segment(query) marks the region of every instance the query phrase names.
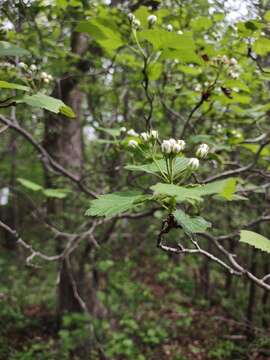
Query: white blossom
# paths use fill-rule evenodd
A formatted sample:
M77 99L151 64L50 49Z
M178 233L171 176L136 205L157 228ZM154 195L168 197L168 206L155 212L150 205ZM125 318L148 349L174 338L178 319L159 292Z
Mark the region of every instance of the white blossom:
M130 13L129 13L127 17L128 17L129 20L132 24L134 22L135 18L134 14Z
M177 143L175 143L172 147L172 152L176 154L180 153L181 151L181 146Z
M133 129L131 129L127 131L127 134L131 136L138 137L139 136L137 132Z
M173 30L173 26L170 24L168 24L167 27L166 27L169 32L172 32Z
M150 136L155 139L158 139L158 131L154 130L150 130Z
M199 165L200 165L199 163L199 159L195 158L190 158L189 163L190 164L188 164L191 169L194 170L198 169Z
M147 19L147 20L150 25L154 25L157 21L157 17L154 15L149 15Z
M234 79L238 79L239 77L239 73L234 71L230 70L228 74L230 78Z
M126 132L127 128L126 130L126 127L122 127L118 130L120 130L120 133L122 133Z
M188 162L189 167L193 170L196 170L199 166L199 160L196 158L190 158L189 163Z
M37 66L35 64L31 64L29 68L30 70L34 72L35 71L37 70Z
M146 132L144 132L140 134L141 138L146 142L149 140L150 136L150 134Z
M229 60L227 56L225 55L224 54L221 58L221 62L222 60L223 64L227 65L225 64L229 64Z
M172 146L169 140L164 140L161 145L161 149L163 153L170 154L172 149Z
M196 156L202 159L206 157L209 151L209 146L206 144L201 144L198 148L196 152Z
M138 146L138 142L135 140L131 140L128 142L128 146L134 148L136 148Z
M180 30L178 30L177 33L178 35L182 35L184 33Z
M136 29L140 28L141 24L140 20L139 20L135 18L132 23L133 27Z
M168 140L170 142L171 146L175 145L177 143L175 139L171 138Z
M18 67L25 70L25 68L26 70L28 66L26 66L28 65L23 62L19 62L18 65Z
M177 140L177 143L180 147L180 151L183 151L185 148L186 144L184 140L180 139L181 140Z
M238 63L236 59L235 58L231 58L230 61L230 65L232 66L236 66Z

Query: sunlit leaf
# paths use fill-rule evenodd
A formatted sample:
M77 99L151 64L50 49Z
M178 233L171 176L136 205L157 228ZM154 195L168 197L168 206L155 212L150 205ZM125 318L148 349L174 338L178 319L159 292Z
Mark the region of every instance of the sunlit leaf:
M240 235L240 242L242 242L250 245L255 247L256 248L267 252L270 253L270 240L267 238L255 232L246 230L241 230Z

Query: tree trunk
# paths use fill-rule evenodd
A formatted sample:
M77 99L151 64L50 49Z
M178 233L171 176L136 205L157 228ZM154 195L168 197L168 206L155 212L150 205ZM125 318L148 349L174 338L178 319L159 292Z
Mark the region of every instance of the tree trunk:
M54 159L58 161L61 165L73 173L78 177L82 176L83 166L83 146L81 120L81 110L83 98L83 94L80 90L78 84L78 78L68 74L63 74L63 77L57 83L53 92L53 96L62 99L64 103L72 108L76 115L75 119L70 120L64 117L50 115L46 120L45 130L44 145L47 150ZM71 282L71 278L66 261L63 261L60 267L59 285L58 292L58 314L60 317L67 312L77 312L81 310L80 304L74 295L74 290ZM72 52L82 57L88 48L88 40L86 36L78 33L73 33L71 43ZM63 213L64 209L64 203L60 200L48 201L48 206L47 210L49 214ZM78 67L82 72L88 70L83 60L79 60ZM63 250L63 239L57 238L57 252ZM47 186L53 186L54 181L52 177L46 174L46 180Z

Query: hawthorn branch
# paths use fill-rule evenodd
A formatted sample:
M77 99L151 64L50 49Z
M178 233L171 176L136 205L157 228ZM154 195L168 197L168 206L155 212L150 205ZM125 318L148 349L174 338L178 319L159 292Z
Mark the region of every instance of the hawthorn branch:
M257 163L261 153L265 147L269 144L270 144L270 140L268 140L261 144L254 157L253 161L249 164L245 166L240 167L234 170L229 170L219 174L213 176L208 178L204 181L204 183L208 183L212 181L225 178L243 173L253 169L252 168L257 164Z
M43 253L39 251L34 249L33 246L25 242L17 231L13 229L6 224L0 220L0 227L12 235L15 239L17 244L18 244L31 253L26 259L26 265L37 267L32 264L32 260L36 257L38 257L46 261L62 261L70 256L73 251L77 248L80 242L86 238L91 239L95 247L97 242L94 242L92 236L95 229L97 225L103 223L102 221L98 222L93 222L92 226L86 231L81 234L71 234L63 233L55 229L53 229L57 234L58 236L62 236L68 239L68 243L64 249L60 254L50 256Z
M89 189L81 182L81 178L77 177L66 169L52 158L42 145L40 145L28 131L23 128L16 122L16 123L0 114L0 122L12 129L21 135L36 149L40 156L40 158L44 165L49 171L53 170L65 177L69 179L77 185L80 190L91 197L96 198L97 194Z
M164 235L170 232L171 229L176 228L181 228L177 224L172 214L170 214L162 223L161 229L157 239L157 247L165 252L173 254L199 254L204 256L226 269L231 275L242 276L246 276L250 280L256 283L260 287L266 290L270 291L270 285L266 281L270 279L270 274L266 275L261 279L256 276L239 264L236 259L236 255L231 253L225 249L224 245L221 245L220 241L228 237L219 237L217 238L210 234L206 233L198 234L204 237L213 242L218 249L225 257L229 263L229 264L218 257L207 251L202 248L201 247L195 238L196 237L192 234L189 236L194 248L186 248L180 243L175 247L169 246L164 244L162 240ZM250 227L255 225L263 221L270 221L270 216L264 216L246 225L246 227Z
M147 101L149 106L149 110L148 115L145 115L144 117L146 122L146 126L147 130L150 130L152 126L151 122L153 113L153 106L154 96L151 96L149 92L149 79L147 71L148 61L148 59L145 55L144 57L144 63L142 71L143 77L142 85L144 90Z

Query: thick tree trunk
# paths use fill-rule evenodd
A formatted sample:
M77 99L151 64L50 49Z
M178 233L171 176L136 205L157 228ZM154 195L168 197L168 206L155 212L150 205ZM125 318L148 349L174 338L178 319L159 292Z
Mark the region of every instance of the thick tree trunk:
M70 120L64 117L49 116L46 120L45 130L44 145L51 156L67 169L78 176L82 176L83 166L83 148L81 118L81 111L83 98L83 94L80 90L78 84L78 78L68 74L64 74L61 80L58 81L53 92L53 96L62 99L66 104L72 108L76 115L75 119ZM74 295L74 291L71 280L71 275L66 262L64 260L60 268L58 295L58 313L60 317L67 312L77 312L81 310L80 304ZM88 47L88 42L86 37L82 34L74 33L72 36L71 46L72 52L82 57ZM48 202L48 213L62 213L64 210L64 205L62 201L58 200ZM82 72L88 70L82 59L78 63L78 67ZM47 173L46 180L48 186L53 186L54 180ZM62 240L57 238L57 252L63 250Z

